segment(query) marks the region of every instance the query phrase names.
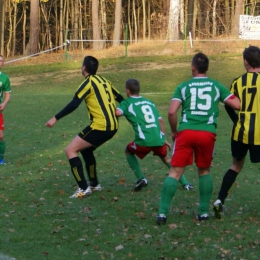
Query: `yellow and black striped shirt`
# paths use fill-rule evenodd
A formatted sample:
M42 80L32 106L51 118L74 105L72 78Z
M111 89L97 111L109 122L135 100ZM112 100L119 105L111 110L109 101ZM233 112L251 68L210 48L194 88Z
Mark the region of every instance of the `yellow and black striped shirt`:
M248 144L260 145L260 73L252 72L248 72L243 75L239 77L234 80L231 86L231 92L235 94L239 98L241 102L241 106L238 115L238 122L234 125L232 133L232 139L236 141L242 142Z
M89 113L89 117L91 121L91 125L92 129L104 131L109 131L118 129L118 120L115 114L116 105L115 102L119 96L122 97L119 93L117 89L115 89L110 81L101 76L97 75L89 75L80 86L76 92L75 96L83 101L84 98Z

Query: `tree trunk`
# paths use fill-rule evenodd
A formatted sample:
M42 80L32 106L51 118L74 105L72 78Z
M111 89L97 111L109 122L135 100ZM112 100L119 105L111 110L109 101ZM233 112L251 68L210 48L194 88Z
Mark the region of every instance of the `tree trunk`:
M151 38L151 8L150 1L148 1L147 12L147 20L148 34L148 40L152 39Z
M26 21L27 17L26 12L26 3L25 1L22 3L23 7L23 23L22 30L23 34L22 32L23 40L23 54L25 54L26 50Z
M196 36L196 24L198 12L198 0L194 0L194 4L193 8L194 8L193 12L192 21L192 38L194 38L195 40Z
M143 10L143 40L145 40L146 36L146 7L145 9L146 5L146 1L144 0L142 0Z
M169 20L168 27L168 31L169 37L168 37L170 41L177 40L179 39L179 23L178 25L179 17L179 0L171 0L170 3Z
M93 0L92 3L92 19L93 37L93 50L98 50L102 49L100 32L99 19L99 0Z
M30 34L29 43L27 44L26 53L32 55L32 54L36 54L38 52L39 34L39 0L31 0L30 5Z
M133 38L132 31L132 26L130 13L130 9L131 5L130 0L128 0L128 22L129 36L129 42L131 43Z
M244 14L244 0L237 0L236 3L235 10L234 21L234 25L233 36L238 37L239 37L239 25L240 15Z
M133 0L133 5L132 3L133 7L133 13L134 27L134 38L136 44L137 42L137 32L138 34L137 29L137 20L136 15L135 4L135 0Z
M101 22L101 32L102 34L101 39L104 41L100 42L100 45L102 49L106 47L107 33L107 25L106 10L106 6L105 2L107 1L104 0L100 0L100 10L101 20L100 18Z
M64 6L63 1L65 0L60 0L60 7L59 16L60 14L59 21L59 45L61 46L64 42L64 25L65 23L63 13L64 12L63 7Z
M213 19L212 17L213 21L213 27L212 30L213 28L212 34L213 32L213 37L216 37L216 29L217 31L216 24L216 10L217 0L214 0L213 3Z
M116 0L115 3L115 22L114 27L113 42L113 46L119 46L120 44L121 26L122 8L122 0Z
M4 55L4 13L5 15L4 8L4 1L0 1L0 54Z

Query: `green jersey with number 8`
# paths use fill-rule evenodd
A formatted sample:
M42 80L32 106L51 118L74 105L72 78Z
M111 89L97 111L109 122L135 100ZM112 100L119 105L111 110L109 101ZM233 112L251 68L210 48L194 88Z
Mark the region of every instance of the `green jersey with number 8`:
M116 108L121 110L123 114L126 118L132 125L135 132L135 139L134 141L137 145L147 147L161 146L165 144L165 139L164 135L161 131L159 119L160 117L159 113L155 105L152 101L147 99L140 96L136 97L132 96L120 102L120 106Z
M179 125L178 130L179 131L190 129L191 130L199 130L211 132L216 133L217 122L217 118L219 115L219 103L220 101L224 103L226 99L227 99L232 95L228 89L220 83L214 80L207 77L196 77L179 85L175 91L172 100L176 99L182 101L182 119Z

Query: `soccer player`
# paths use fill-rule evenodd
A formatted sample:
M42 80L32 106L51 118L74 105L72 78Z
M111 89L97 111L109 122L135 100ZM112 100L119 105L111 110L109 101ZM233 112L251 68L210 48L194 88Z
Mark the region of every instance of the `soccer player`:
M0 165L4 165L6 164L4 159L6 147L6 144L4 140L4 119L3 112L6 106L10 99L10 94L11 90L9 76L4 73L1 70L4 64L4 59L2 55L0 55Z
M248 150L249 151L251 163L260 163L260 73L260 49L255 46L250 46L244 50L243 55L244 66L247 72L241 76L235 79L231 85L231 92L241 100L241 107L237 114L234 110L228 107L225 107L230 117L234 123L231 135L231 149L233 160L231 167L227 171L224 176L217 200L214 202L213 209L214 209L216 218L221 218L221 214L225 200L228 195L229 191L243 167Z
M78 185L78 189L74 193L71 198L83 197L92 193L92 190L102 190L101 186L98 181L96 170L96 163L93 151L114 136L118 129L118 119L115 114L116 105L115 100L120 102L124 99L114 87L110 81L100 75L96 75L99 63L95 57L90 56L86 56L83 61L82 70L82 74L85 79L78 88L71 102L66 105L63 109L46 123L46 127L52 127L58 120L72 112L79 106L82 101L85 101L88 111L91 123L78 134L67 147L65 151L71 167L72 172ZM81 152L83 157L90 182L89 186L84 176L83 167L81 160L78 155L78 152Z
M165 129L163 121L155 105L152 101L145 98L139 95L140 89L140 83L135 79L130 79L126 81L126 93L128 98L121 102L119 107L116 110L116 116L122 116L123 114L132 125L135 132L135 140L128 144L125 150L126 159L130 167L133 171L137 179L136 184L133 191L139 191L148 184L147 180L141 170L136 156L142 159L152 151L154 155L159 156L163 163L170 169L170 159L167 155L167 145L170 149L170 144L165 139ZM184 189L189 190L193 188L183 175L180 181Z
M192 58L191 69L193 78L179 85L174 92L168 112L168 118L172 133L172 140L175 141L169 174L165 180L162 189L159 210L157 217L157 224L165 224L169 213L170 204L178 186L178 181L184 172L186 166L193 164L193 155L195 158L195 162L197 167L199 180L199 210L197 220L207 220L209 216L210 199L212 194L213 186L210 170L216 136L217 117L219 116L219 110L218 105L220 101L236 109L240 109L240 104L239 99L232 94L222 85L218 82L205 76L209 65L209 59L204 53L198 53ZM182 117L177 131L177 112L181 106L182 110Z

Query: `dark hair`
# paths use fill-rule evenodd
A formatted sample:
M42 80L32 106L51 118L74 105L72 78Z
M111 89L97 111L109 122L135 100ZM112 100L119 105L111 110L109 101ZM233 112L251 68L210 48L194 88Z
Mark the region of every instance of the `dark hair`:
M243 57L252 68L260 68L260 49L258 47L254 46L249 46L247 49L246 47L243 53Z
M200 73L206 73L208 69L209 65L209 60L207 56L205 54L201 53L197 53L196 56L195 54L192 60L192 66Z
M91 75L95 75L98 69L99 63L97 59L95 57L91 56L87 56L84 58L83 65L84 66L86 67L86 71Z
M128 79L126 82L126 86L125 84L126 90L127 88L130 92L130 93L134 95L135 94L139 94L140 89L140 85L138 81L139 80L133 79Z

